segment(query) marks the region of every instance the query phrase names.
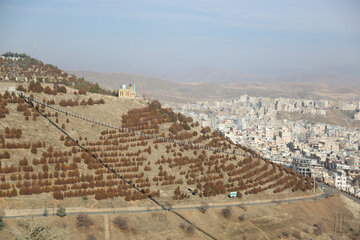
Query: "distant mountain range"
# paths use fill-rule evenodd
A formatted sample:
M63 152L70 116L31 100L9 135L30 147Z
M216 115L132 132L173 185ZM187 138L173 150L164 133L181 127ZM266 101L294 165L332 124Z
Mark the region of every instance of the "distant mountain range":
M67 71L70 73L94 83L96 82L105 87L115 89L120 87L121 83L135 83L136 85L138 94L158 99L164 102L168 101L173 102L184 102L202 100L210 100L235 98L243 94L258 96L308 98L306 97L335 99L340 98L360 98L360 78L352 76L340 76L333 74L299 74L289 75L280 79L275 80L270 78L263 81L238 73L234 73L227 71L209 70L207 73L206 68L197 68L186 73L164 79L160 78L140 76L139 75L120 73L104 73L84 71Z
M199 66L194 67L187 71L182 73L169 74L162 76L165 79L171 81L185 83L226 83L224 84L233 83L243 83L252 82L256 81L254 77L238 72L220 69L211 68Z

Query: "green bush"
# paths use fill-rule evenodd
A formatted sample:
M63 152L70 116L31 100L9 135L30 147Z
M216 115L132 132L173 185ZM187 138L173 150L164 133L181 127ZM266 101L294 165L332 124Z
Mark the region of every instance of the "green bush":
M57 216L62 217L66 216L66 209L64 207L60 206L57 211L56 214Z
M5 224L3 220L4 213L0 208L0 231L4 228Z

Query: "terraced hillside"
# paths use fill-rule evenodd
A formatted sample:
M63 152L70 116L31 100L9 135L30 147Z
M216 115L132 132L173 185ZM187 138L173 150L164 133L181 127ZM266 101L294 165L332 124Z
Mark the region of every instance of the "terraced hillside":
M2 89L14 86L25 94L46 104L39 104L34 101L26 101L15 93L3 92L0 98L1 111L0 134L0 201L5 205L15 207L37 206L42 208L47 200L67 205L96 204L92 206L109 206L114 198L119 204L125 206L142 204L149 195L164 203L185 202L189 203L226 200L229 192L236 192L239 199L252 200L277 198L309 194L313 188L312 180L299 175L293 171L263 159L257 158L255 153L240 146L232 144L217 132L211 132L209 128L202 128L190 118L175 113L170 109L163 109L158 101L147 103L138 99L130 100L97 94L80 94L76 89L66 88L66 93L54 93L53 85L45 84L17 85L13 83L2 83ZM105 127L106 122L112 127Z

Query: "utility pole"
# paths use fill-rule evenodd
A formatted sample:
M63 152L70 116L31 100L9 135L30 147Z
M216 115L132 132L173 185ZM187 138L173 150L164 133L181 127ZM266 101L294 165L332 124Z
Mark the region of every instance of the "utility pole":
M313 190L315 194L315 176L313 176Z

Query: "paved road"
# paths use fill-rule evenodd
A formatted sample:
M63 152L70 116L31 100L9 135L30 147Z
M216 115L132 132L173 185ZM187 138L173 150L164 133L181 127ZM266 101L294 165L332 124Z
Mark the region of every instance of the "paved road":
M320 187L324 187L324 190L328 190L326 191L333 193L331 194L335 194L339 193L348 198L359 204L360 204L360 199L354 197L348 194L344 193L337 189L330 187L327 185L320 183L319 184Z
M336 194L342 194L352 200L359 204L360 204L360 200L355 198L340 191L323 184L319 183L319 187L323 188L323 192L321 195L306 197L302 197L294 199L282 200L276 200L263 202L245 203L240 202L218 203L213 203L209 202L208 208L222 208L234 206L240 206L244 207L249 206L255 206L270 205L286 203L290 203L308 201L327 198ZM130 210L122 209L117 209L111 208L104 210L99 209L75 208L68 208L67 215L76 215L82 212L85 212L91 215L118 214L137 213L153 212L168 211L160 208L144 209L146 208L136 209L128 209ZM199 203L198 205L184 206L175 206L170 209L173 211L195 210L202 206ZM25 218L30 215L22 213L23 214L12 214L10 217L5 214L4 218ZM43 217L42 213L43 209L37 209L37 213L31 214L32 216L37 217Z
M240 202L228 203L220 204L222 203L214 203L216 204L209 203L207 208L223 208L233 206L243 206L241 207L251 206L272 205L277 204L297 202L308 201L324 198L326 198L335 194L337 192L330 188L324 188L322 194L317 196L306 197L302 197L294 199L284 200L277 200L264 202L244 203ZM132 213L157 212L162 211L168 211L160 208L146 209L141 209L123 210L109 209L102 211L99 209L90 209L82 208L84 209L74 210L70 212L67 212L67 215L76 215L82 212L85 212L91 215L118 214L119 213L123 214ZM183 206L176 206L171 208L172 211L176 211L193 210L200 209L198 208L202 206L201 205ZM17 214L19 215L5 216L3 218L17 218L28 217L29 214ZM37 217L43 217L43 215L39 213L35 214L32 214L32 216Z

